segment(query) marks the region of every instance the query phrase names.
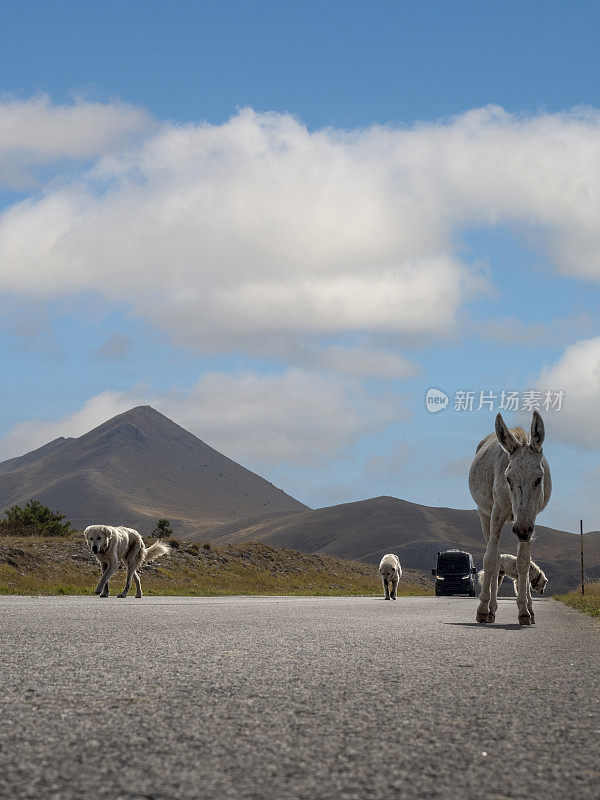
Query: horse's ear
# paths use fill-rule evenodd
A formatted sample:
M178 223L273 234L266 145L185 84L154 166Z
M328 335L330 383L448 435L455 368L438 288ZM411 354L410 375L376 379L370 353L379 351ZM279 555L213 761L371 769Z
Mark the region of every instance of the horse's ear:
M537 410L534 410L531 428L531 447L536 453L541 451L545 436L545 428L543 420L540 414Z
M495 429L497 438L501 446L508 454L512 454L519 446L518 442L506 425L500 413L498 413L495 423Z

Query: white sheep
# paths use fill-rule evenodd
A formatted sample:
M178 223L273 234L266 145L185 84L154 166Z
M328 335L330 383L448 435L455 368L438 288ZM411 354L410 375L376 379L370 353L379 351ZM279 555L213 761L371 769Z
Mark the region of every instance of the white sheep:
M386 600L390 599L395 600L397 596L397 589L399 580L402 574L402 571L398 557L394 554L385 554L382 559L379 566L379 571L382 579ZM391 583L392 588L390 594L389 585Z

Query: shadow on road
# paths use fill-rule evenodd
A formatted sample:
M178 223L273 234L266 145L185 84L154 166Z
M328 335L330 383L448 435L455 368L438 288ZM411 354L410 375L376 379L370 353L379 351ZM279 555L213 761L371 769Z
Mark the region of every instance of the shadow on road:
M446 622L447 625L467 627L473 627L485 629L508 630L518 630L526 628L533 628L536 626L523 626L518 623L508 624L487 623L467 622Z

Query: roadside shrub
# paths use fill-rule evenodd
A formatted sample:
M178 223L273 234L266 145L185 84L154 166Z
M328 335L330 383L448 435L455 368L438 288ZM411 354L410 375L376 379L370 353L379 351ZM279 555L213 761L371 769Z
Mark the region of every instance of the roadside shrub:
M73 530L70 521L63 522L66 516L57 511L53 511L35 499L30 499L24 507L15 505L4 512L4 519L0 520L0 535L26 536L31 535L54 536L66 536Z
M163 518L159 519L151 535L161 539L165 539L169 538L173 536L173 529L171 528L169 519Z

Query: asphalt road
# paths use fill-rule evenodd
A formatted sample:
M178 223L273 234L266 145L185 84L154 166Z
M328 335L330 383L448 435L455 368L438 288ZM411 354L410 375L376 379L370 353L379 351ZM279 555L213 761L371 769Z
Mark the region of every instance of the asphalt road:
M67 800L126 799L345 800L351 798L456 798L574 800L600 797L600 625L550 600L536 603L536 627L518 627L515 600L500 600L497 625L474 625L476 599L402 598L395 602L357 598L108 598L0 598L0 660L3 689L0 728L0 797Z

